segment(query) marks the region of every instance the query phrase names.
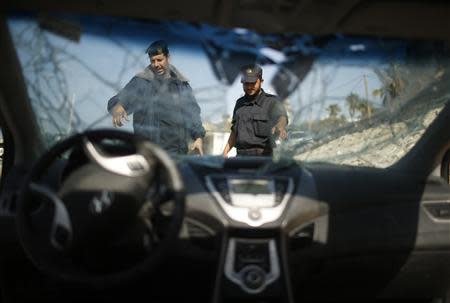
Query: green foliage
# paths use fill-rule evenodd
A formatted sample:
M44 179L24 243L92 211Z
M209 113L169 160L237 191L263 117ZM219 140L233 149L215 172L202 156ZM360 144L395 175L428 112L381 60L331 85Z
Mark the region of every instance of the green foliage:
M358 117L360 119L370 118L375 109L371 101L367 99L361 97L354 93L350 93L345 99L347 104L351 121L353 121L356 116L357 112L359 114Z
M360 100L359 96L354 93L350 93L345 99L347 104L349 113L351 119L352 121L354 117Z
M326 110L327 110L330 119L336 119L339 115L341 112L341 108L336 104L332 104L328 106Z

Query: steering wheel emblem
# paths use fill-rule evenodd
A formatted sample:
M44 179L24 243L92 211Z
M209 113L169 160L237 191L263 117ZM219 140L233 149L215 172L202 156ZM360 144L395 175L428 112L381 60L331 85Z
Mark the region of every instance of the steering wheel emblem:
M100 214L102 213L109 208L114 200L114 195L113 193L106 190L103 190L100 195L95 195L89 204L89 209L91 213L96 214Z

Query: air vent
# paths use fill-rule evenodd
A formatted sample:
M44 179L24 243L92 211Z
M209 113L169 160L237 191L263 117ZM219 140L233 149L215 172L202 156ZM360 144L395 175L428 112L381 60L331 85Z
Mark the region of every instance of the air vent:
M424 207L429 214L433 219L438 220L450 221L450 202L427 202L429 203L424 203Z
M215 232L211 229L203 224L197 221L190 219L186 219L186 225L189 237L192 238L206 238L213 237L215 236Z
M196 247L199 248L204 252L208 251L210 252L216 250L218 246L218 241L217 243L218 238L216 236L216 232L204 224L190 218L185 219L185 224L190 241L191 244Z
M299 249L304 248L309 246L313 243L314 237L315 227L315 223L312 223L305 226L299 228L290 233L290 248L293 249Z

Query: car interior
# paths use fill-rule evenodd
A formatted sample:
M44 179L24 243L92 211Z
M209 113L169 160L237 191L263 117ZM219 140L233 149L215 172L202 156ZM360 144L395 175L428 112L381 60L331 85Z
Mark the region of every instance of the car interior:
M308 0L86 1L3 0L0 5L0 145L0 302L98 302L147 300L151 302L338 302L450 302L450 3L446 1ZM151 41L161 37L168 39L172 63L187 74L202 112L205 154L174 155L147 139L134 135L129 121L122 129L113 128L106 104L138 70L149 64L145 50ZM288 109L291 140L277 143L272 157L221 155L229 134L235 101L242 93L238 67L247 62L263 65L264 90L274 92Z

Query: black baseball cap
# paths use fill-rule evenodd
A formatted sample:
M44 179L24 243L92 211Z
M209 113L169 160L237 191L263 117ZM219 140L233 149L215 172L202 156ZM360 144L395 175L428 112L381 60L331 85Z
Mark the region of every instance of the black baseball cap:
M251 66L247 66L242 69L242 73L241 82L244 83L253 83L257 81L257 79L262 79L262 68L258 65L249 65Z
M169 54L169 50L167 44L164 40L158 40L154 42L147 48L146 53L150 56L154 56L158 55L163 54L166 56Z

